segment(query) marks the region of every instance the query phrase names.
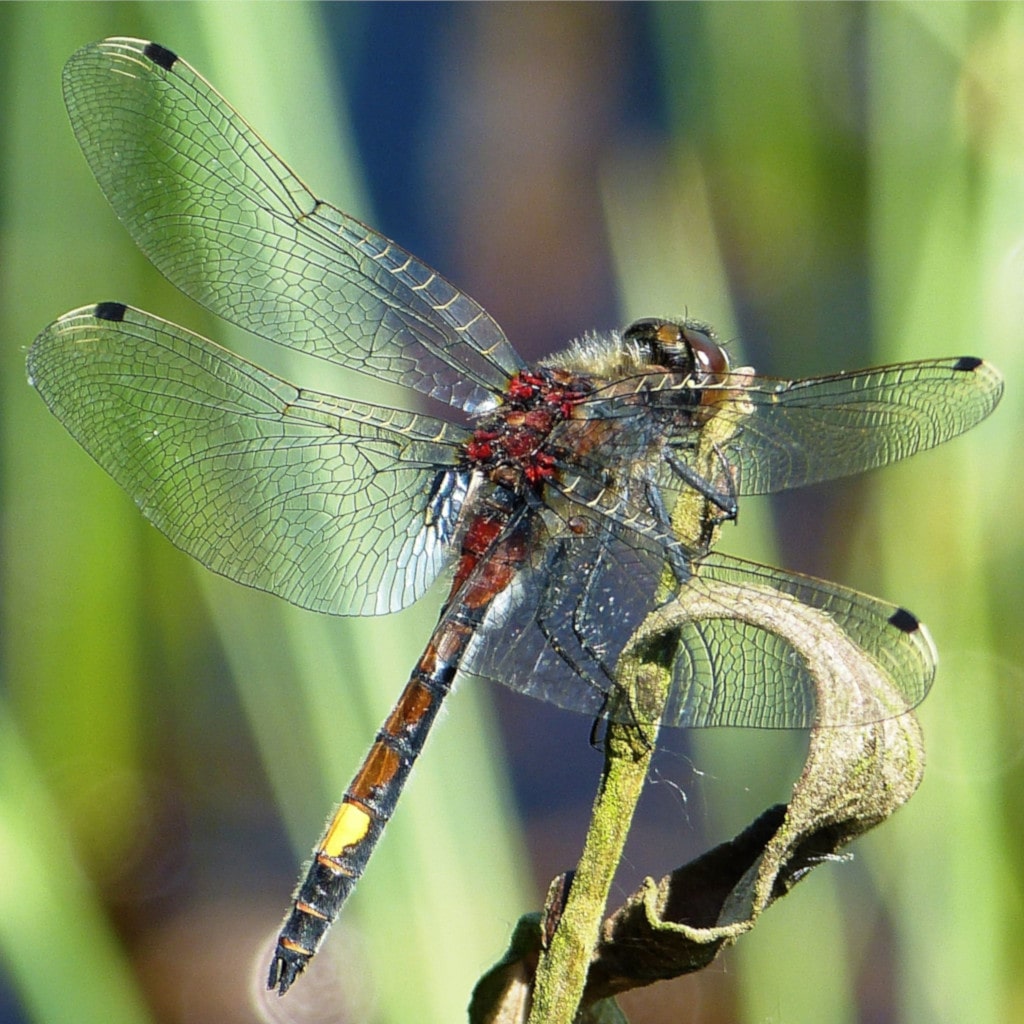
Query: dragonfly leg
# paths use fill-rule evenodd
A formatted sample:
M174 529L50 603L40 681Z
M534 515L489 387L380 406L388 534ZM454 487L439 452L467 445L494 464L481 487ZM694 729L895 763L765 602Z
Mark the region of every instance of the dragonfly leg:
M538 606L535 621L550 649L565 662L577 678L597 691L601 699L591 730L591 746L600 746L599 731L607 716L613 693L620 687L614 675L617 657L611 661L609 652L591 639L599 635L594 624L606 622L607 610L604 606L605 593L594 583L608 572L600 563L607 553L599 552L590 564L581 565L563 541L549 549L545 561L544 577L548 582ZM580 575L589 581L570 608L560 601L559 581ZM640 724L635 709L630 702L626 713L619 709L615 715Z
M607 694L608 688L595 683L595 677L601 677L613 686L612 666L607 664L607 653L588 637L596 634L594 628L585 629L584 622L604 623L604 616L590 606L595 598L593 581L600 578L603 571L599 560L605 556L599 551L591 563L581 565L564 541L551 546L546 556L543 576L547 581L536 615L537 624L549 646L573 671L578 677L596 686L602 694ZM582 587L577 598L569 608L559 597L562 580L586 578L590 582ZM575 655L564 641L570 636L579 650Z
M688 552L675 536L672 527L671 517L660 489L653 481L648 480L645 485L645 492L648 506L655 518L665 531L665 556L679 586L685 585L692 575L691 564L693 557L705 554L708 547L702 543L697 550ZM710 531L704 529L702 533L702 541L705 535L710 542Z
M720 510L721 516L718 523L736 519L738 512L738 501L735 482L729 462L718 444L714 444L715 452L722 470L721 477L725 482L724 486L720 486L702 475L688 465L670 448L665 448L665 458L674 473Z

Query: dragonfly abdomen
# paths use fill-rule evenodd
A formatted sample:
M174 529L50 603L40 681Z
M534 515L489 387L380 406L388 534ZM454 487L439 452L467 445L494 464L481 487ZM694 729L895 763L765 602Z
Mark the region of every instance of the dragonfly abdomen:
M319 842L306 875L294 897L293 906L281 930L267 984L284 994L308 963L357 882L387 824L444 699L449 691L457 666L438 663L435 673L422 672L423 658L374 741Z
M283 995L309 962L361 875L393 811L468 648L494 599L508 586L526 555L524 519L517 530L498 502L488 504L467 529L448 604L402 694L380 730L313 853L313 859L295 897L279 936L267 984Z

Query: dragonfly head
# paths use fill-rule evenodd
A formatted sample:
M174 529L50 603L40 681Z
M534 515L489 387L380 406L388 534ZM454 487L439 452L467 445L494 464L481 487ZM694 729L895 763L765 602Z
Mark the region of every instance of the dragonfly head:
M639 347L645 360L654 366L662 366L671 372L689 374L697 385L720 383L729 375L729 360L725 351L716 341L714 332L707 324L692 320L676 321L654 318L636 320L623 333L623 340Z

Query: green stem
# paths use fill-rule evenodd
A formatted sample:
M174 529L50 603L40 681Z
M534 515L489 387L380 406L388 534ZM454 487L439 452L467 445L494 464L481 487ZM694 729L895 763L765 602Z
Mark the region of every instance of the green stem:
M679 627L656 606L632 637L618 661L615 672L617 685L609 705L604 768L585 845L554 933L538 962L529 1024L573 1024L583 995L592 953L597 943L610 889L647 775L672 681L672 666L680 644ZM672 530L684 549L691 552L710 550L719 532L718 510L695 488L685 488L672 509ZM721 489L735 485L735 479L724 479L721 447L735 432L737 420L727 417L711 417L702 427L698 449L694 454L692 466ZM679 585L666 565L660 595L662 601L677 593Z
M608 896L655 747L659 722L671 681L669 667L678 643L674 630L648 635L642 629L620 660L617 675L622 686L620 715L626 722L611 721L607 728L604 768L585 845L554 935L538 964L529 1024L573 1024L582 998L592 952L596 946Z

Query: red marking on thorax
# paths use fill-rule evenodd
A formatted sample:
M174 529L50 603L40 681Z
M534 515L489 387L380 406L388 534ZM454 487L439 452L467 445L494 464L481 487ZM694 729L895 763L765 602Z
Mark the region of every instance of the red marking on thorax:
M571 417L575 408L591 392L591 381L565 372L547 370L519 373L507 383L507 404L484 417L464 449L466 458L496 486L515 492L538 487L556 476L559 450L550 440L555 426ZM526 556L527 532L515 531L502 539L509 522L506 512L483 509L471 517L465 534L449 597L471 608L483 607L510 584Z
M524 483L535 488L556 475L557 453L546 448L553 429L561 421L571 418L575 406L584 400L591 388L589 380L554 371L522 372L511 379L507 387L508 405L492 413L473 434L465 449L467 458L487 472L494 483L512 488Z

